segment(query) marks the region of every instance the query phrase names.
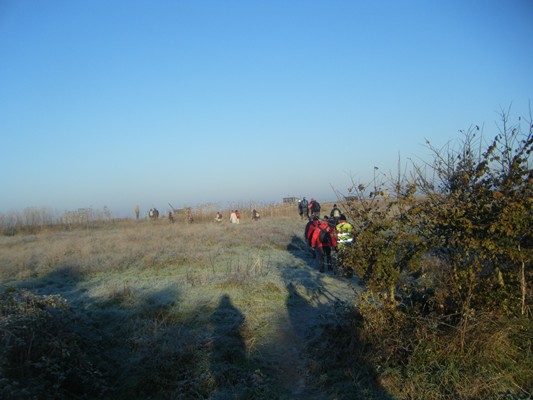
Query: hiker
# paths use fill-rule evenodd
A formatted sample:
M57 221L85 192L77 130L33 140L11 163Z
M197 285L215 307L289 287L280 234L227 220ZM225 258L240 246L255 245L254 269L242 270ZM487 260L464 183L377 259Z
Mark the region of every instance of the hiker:
M221 212L217 212L215 219L216 222L220 223L222 220L222 216Z
M330 213L330 217L334 219L335 225L337 225L341 215L341 212L339 208L338 208L336 204L335 203Z
M346 220L346 216L342 213L339 219L339 223L336 226L337 236L337 240L338 248L341 249L346 247L352 244L354 240L353 230L353 226Z
M252 220L254 221L258 221L260 218L260 216L256 209L253 209L252 212Z
M230 215L230 222L233 224L239 224L238 210L232 210L231 214Z
M306 220L307 219L309 219L309 207L308 209L309 204L305 197L303 197L303 199L299 201L298 205L299 213L301 219L303 219L305 215Z
M316 255L311 245L311 240L313 232L315 229L319 224L319 218L315 216L316 217L310 218L309 217L309 222L307 223L304 231L304 235L306 242L309 247L311 251L312 257L315 259Z
M319 217L321 208L320 203L313 198L311 198L311 200L309 203L308 207L311 216L315 216Z
M168 218L170 223L174 223L175 221L172 211L169 211L168 214Z
M151 208L149 211L149 218L153 220L157 220L159 217L159 211L155 208Z
M335 229L332 223L329 223L329 218L325 215L323 220L313 231L311 239L311 244L316 253L316 258L318 259L319 267L319 271L324 274L325 270L326 266L329 272L333 270L332 254L331 256L332 249L336 248L337 246Z
M139 220L140 210L139 206L137 205L134 210L136 216L136 220Z

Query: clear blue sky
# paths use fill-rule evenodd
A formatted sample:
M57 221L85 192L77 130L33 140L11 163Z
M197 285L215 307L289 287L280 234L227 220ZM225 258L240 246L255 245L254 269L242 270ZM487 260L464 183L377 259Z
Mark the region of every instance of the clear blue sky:
M332 187L343 192L355 180L367 181L376 165L383 171L395 170L399 153L403 159L427 156L425 137L438 146L458 137L458 130L478 124L487 136L495 134L499 111L512 105L512 117L526 116L533 96L533 0L370 1L304 0L187 0L163 1L109 0L0 0L0 137L2 141L0 163L0 214L36 206L68 211L82 207L109 208L114 215L127 215L137 203L143 212L154 206L164 212L169 202L178 207L214 202L278 201L288 195L335 199Z

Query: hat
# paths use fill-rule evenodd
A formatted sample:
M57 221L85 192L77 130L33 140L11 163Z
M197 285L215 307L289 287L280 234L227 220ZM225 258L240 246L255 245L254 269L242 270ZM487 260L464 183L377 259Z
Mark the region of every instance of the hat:
M346 220L346 216L343 214L341 214L339 218L339 220Z
M314 216L313 219L314 221L318 221L319 219L319 217L318 216Z
M329 217L326 215L324 215L323 219L325 220L329 220Z

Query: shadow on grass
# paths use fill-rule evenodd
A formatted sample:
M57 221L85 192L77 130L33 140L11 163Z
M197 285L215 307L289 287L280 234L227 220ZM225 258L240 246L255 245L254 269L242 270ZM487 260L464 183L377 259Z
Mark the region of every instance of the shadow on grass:
M317 299L317 301L325 301L329 302L336 301L341 301L337 296L327 289L327 286L324 281L324 277L328 277L332 279L342 280L352 285L356 282L350 282L346 278L339 275L333 275L330 271L323 273L319 273L319 266L317 260L313 257L313 253L310 248L304 240L298 236L294 235L287 247L287 251L295 257L305 262L306 267L299 270L295 273L289 269L282 272L282 276L287 284L295 280L299 285L304 286L309 295Z
M313 268L317 268L318 265L314 257L314 253L310 247L304 239L295 235L293 235L290 242L287 246L287 250L289 253L305 262L309 267Z
M245 345L243 337L241 333L244 322L244 316L232 303L229 295L224 294L220 299L217 309L211 314L210 318L213 332L212 336L211 361L211 369L214 375L218 389L230 388L236 386L238 374L233 373L232 369L236 365L242 364L246 358L245 351Z
M39 309L43 309L43 318L36 320L32 311L28 318L15 321L17 325L22 321L29 331L21 333L19 349L9 345L0 356L0 383L6 383L9 391L0 391L0 398L12 399L35 398L76 399L94 398L107 399L235 399L268 399L277 397L276 382L260 373L260 362L248 359L243 331L245 324L244 314L234 305L227 293L221 296L216 307L208 303L189 308L179 308L181 291L171 284L156 291L138 293L133 289L125 286L108 293L106 299L89 297L90 288L82 275L68 269L61 269L39 279L20 283L18 290L28 289L35 293L33 299L59 295L72 306L66 310L40 306L37 301L31 300ZM42 337L47 340L36 341L31 354L19 358L25 368L18 368L16 357L26 352L32 337ZM0 344L10 340L0 329ZM5 354L12 361L14 368L6 364Z
M41 296L61 294L71 305L69 312L53 311L35 324L28 324L27 340L42 335L49 327L58 339L49 343L42 341L43 348L25 357L25 375L11 376L0 370L0 380L16 388L3 398L33 398L77 399L86 398L117 399L171 398L180 399L218 399L241 398L260 399L281 398L273 376L263 376L264 365L260 356L248 357L244 339L245 317L226 294L220 297L217 306L207 303L184 310L179 307L182 296L180 289L172 284L150 292L139 292L125 284L112 286L101 298L95 298L83 274L73 267L57 270L42 278L24 282L19 285ZM302 239L294 236L286 247L289 252L305 262L305 268L288 268L282 274L288 293L286 301L290 326L303 344L304 353L299 355L305 364L300 375L305 382L293 388L292 398L309 399L387 398L373 379L375 371L355 350L359 344L357 332L350 333L351 326L339 314L339 300L330 291ZM4 355L12 350L5 348Z
M204 398L209 391L208 378L209 364L204 362L206 337L195 330L197 316L211 312L198 306L185 316L177 315L175 305L180 302L180 291L172 284L155 291L139 293L125 285L106 293L105 299L88 296L90 289L84 279L75 269L64 268L41 278L23 282L7 292L32 294L15 296L27 305L23 314L11 312L17 339L15 344L0 328L0 343L6 345L0 357L0 380L8 389L0 390L0 397L12 399L25 398L83 399L88 398L115 399L137 399L166 397L169 393L184 395L188 398ZM51 300L60 298L67 300L68 309L56 305L66 303ZM1 329L9 322L9 318L3 318ZM31 337L44 338L38 341Z

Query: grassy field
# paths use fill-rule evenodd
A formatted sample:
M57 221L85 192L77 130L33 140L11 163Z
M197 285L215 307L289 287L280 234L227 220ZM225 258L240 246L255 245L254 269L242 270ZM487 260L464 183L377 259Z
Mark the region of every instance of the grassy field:
M0 278L2 282L2 368L0 398L103 398L126 399L166 398L255 399L288 398L317 399L353 398L354 393L372 398L391 398L371 379L373 367L362 365L363 377L344 376L333 368L328 369L320 358L324 334L331 334L339 311L353 304L358 288L355 280L327 274L320 274L302 239L304 223L291 208L285 213L272 213L255 222L243 217L239 225L206 221L192 224L170 224L167 220L110 222L65 230L50 229L34 233L0 237Z
M306 221L299 219L294 206L277 206L261 212L261 221L252 221L249 213L242 212L241 224L217 223L208 215L197 215L194 223L140 220L99 220L77 225L16 226L5 230L0 239L0 399L330 399L526 399L531 391L532 335L530 318L512 318L500 313L478 312L468 330L451 325L449 318L407 307L405 302L389 308L379 291L364 290L356 278L320 272L302 237ZM434 257L423 257L420 267L437 272L444 268ZM416 278L420 285L432 285L429 272ZM408 269L401 277L403 283L414 280Z

